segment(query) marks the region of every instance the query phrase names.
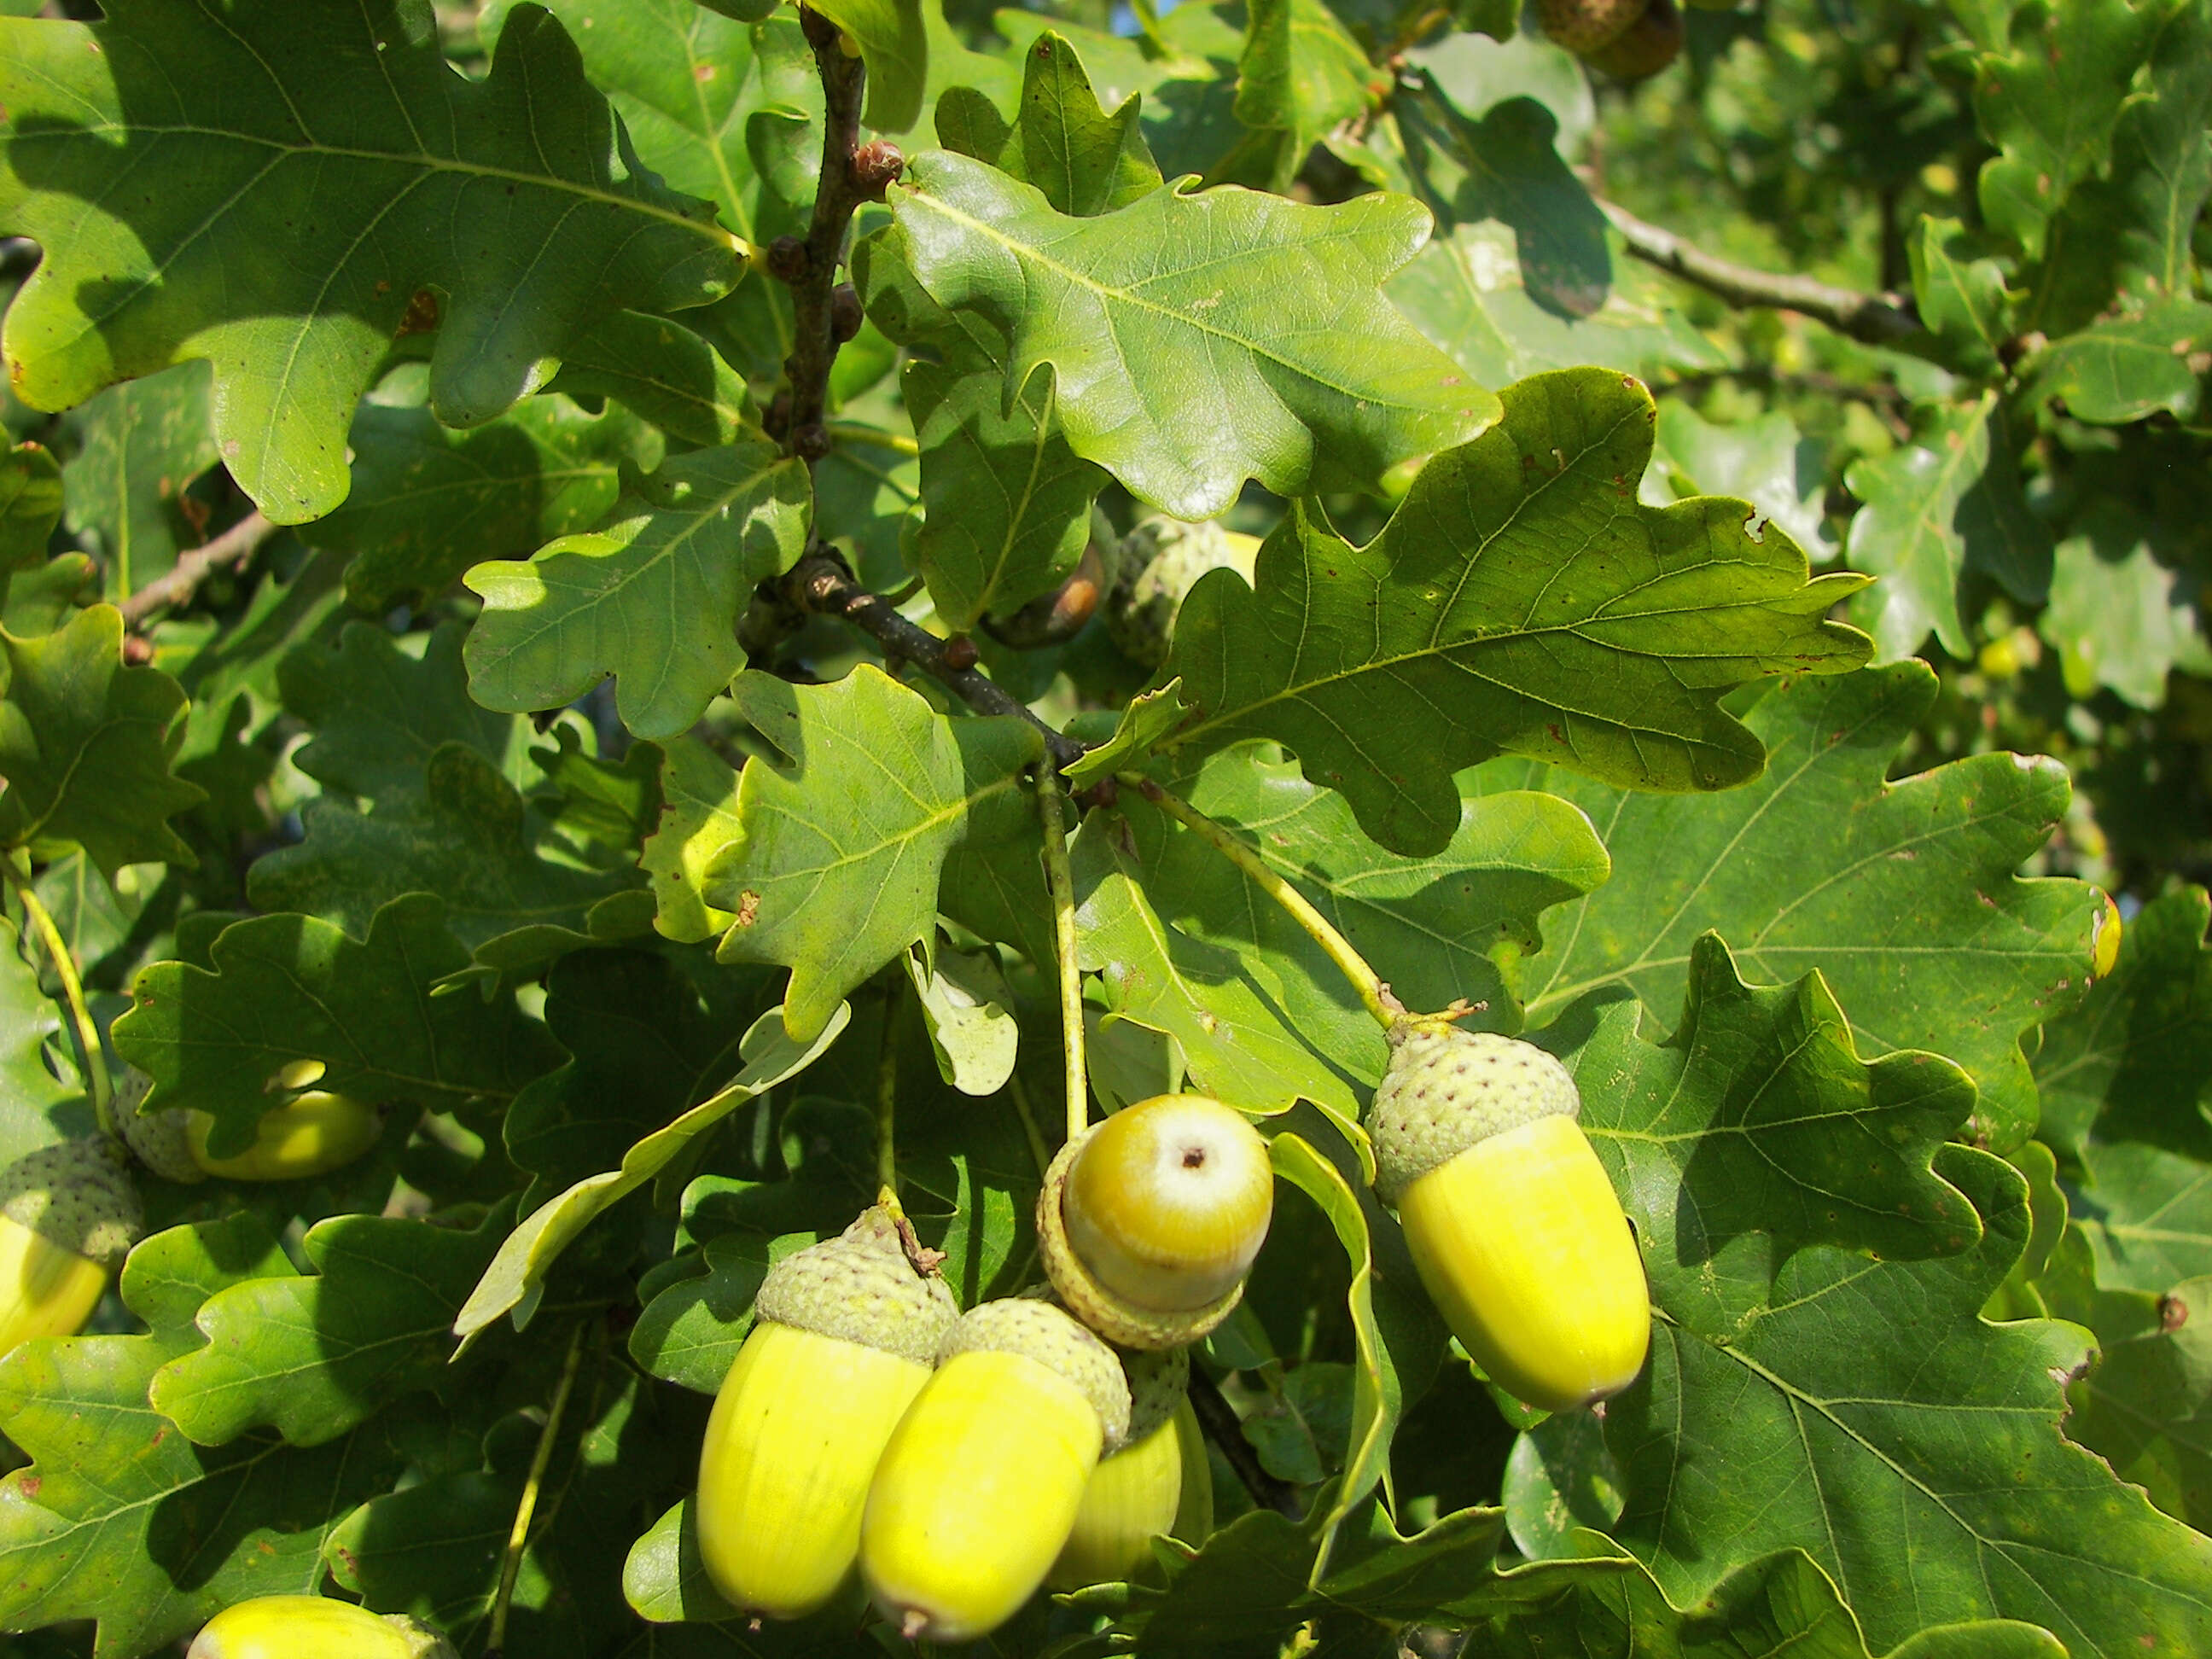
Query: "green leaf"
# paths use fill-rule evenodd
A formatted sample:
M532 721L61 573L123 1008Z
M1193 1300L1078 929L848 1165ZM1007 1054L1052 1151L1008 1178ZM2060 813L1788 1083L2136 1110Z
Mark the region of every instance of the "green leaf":
M922 114L924 90L928 78L928 40L920 0L826 0L816 9L856 40L866 70L866 123L881 132L901 133L914 126Z
M2200 406L2206 374L2212 370L2212 305L2181 297L2160 303L2142 316L2096 325L2054 342L2028 365L2032 395L2039 399L2063 398L2069 416L2093 424L2123 425L2165 411L2185 422L2194 419Z
M1401 854L1431 854L1446 844L1460 816L1453 770L1504 751L1541 757L1638 789L1723 789L1758 775L1763 754L1757 739L1719 705L1726 690L1768 673L1837 673L1864 659L1863 636L1822 616L1863 580L1845 574L1808 580L1803 553L1742 502L1711 496L1661 509L1635 505L1635 490L1650 453L1654 405L1641 385L1602 369L1543 375L1509 389L1505 421L1480 439L1431 462L1382 533L1362 550L1340 540L1309 503L1297 506L1260 550L1256 593L1230 572L1210 573L1185 599L1164 674L1181 674L1194 716L1168 740L1169 753L1195 756L1249 738L1274 738L1298 755L1309 779L1343 790L1366 834Z
M1286 184L1319 138L1366 112L1389 87L1389 76L1370 64L1367 55L1323 0L1253 0L1248 8L1248 36L1238 69L1234 113L1237 120L1254 129L1281 131L1285 137L1278 175Z
M530 813L522 798L489 759L464 743L448 742L434 752L413 793L381 800L368 813L329 797L307 804L304 841L264 854L247 872L248 900L258 909L314 915L363 936L382 908L410 893L433 893L444 900L446 925L479 962L499 968L599 939L629 937L643 929L651 913L649 902L623 902L622 898L646 884L635 869L590 870L541 857Z
M215 465L219 456L210 424L209 366L192 362L100 392L72 413L64 425L79 447L64 473L69 529L89 541L101 556L114 595L126 597L173 567L180 547L200 539L181 508L185 487Z
M688 730L744 660L735 627L756 583L788 569L804 549L811 509L807 469L755 427L736 445L672 458L623 498L611 522L599 530L554 541L529 561L479 563L464 579L486 602L465 647L472 696L489 708L518 713L560 707L611 673L623 720L638 736L664 739Z
M447 620L421 638L421 655L412 657L386 629L363 622L347 623L332 647L318 641L303 643L285 654L276 666L284 708L314 728L314 738L295 756L295 765L331 791L378 802L419 794L427 765L441 747L458 742L514 772L527 735L510 716L488 712L468 699L462 652L466 626Z
M1970 405L1925 404L1917 410L1913 440L1879 459L1860 459L1846 473L1846 486L1865 503L1852 518L1846 549L1850 564L1882 579L1864 600L1881 658L1905 657L1918 648L1931 630L1954 658L1973 655L1956 596L1961 572L1971 565L1987 569L2023 601L2039 601L2051 577L2049 533L2026 510L2000 404L1992 392Z
M2143 1487L2159 1508L2201 1530L2212 1518L2212 1280L2195 1279L2182 1283L2163 1296L2096 1297L2094 1303L2102 1314L2118 1304L2125 1309L2125 1318L2100 1317L2094 1326L2102 1352L2094 1370L2069 1390L2075 1413L2067 1425L2069 1438L2105 1457L2122 1480Z
M329 922L293 914L260 916L231 924L213 942L210 969L177 961L158 962L140 972L133 985L134 1006L112 1028L117 1053L155 1079L145 1111L176 1107L207 1111L217 1120L208 1141L216 1156L229 1156L250 1146L259 1115L277 1102L265 1086L279 1067L298 1059L323 1061L322 1087L375 1104L404 1101L447 1112L483 1098L503 1100L557 1059L541 1027L520 1015L509 997L432 996L436 981L468 966L468 953L446 928L444 903L427 893L397 899L377 912L362 943Z
M2208 647L2193 595L2199 590L2197 580L2160 562L2142 535L2149 527L2117 513L2098 514L2085 531L2058 544L2048 608L2036 619L2039 631L2060 653L2063 680L2071 695L2086 699L2101 684L2138 708L2157 708L2166 702L2169 673L2178 670L2197 675L2212 674L2212 647Z
M182 731L185 695L173 678L155 668L123 665L121 616L112 605L96 605L78 613L53 633L24 640L0 631L0 662L5 663L4 702L0 702L0 775L8 786L0 800L0 843L14 848L80 845L110 878L120 866L151 860L192 867L198 860L167 821L206 799L204 790L175 776L170 766Z
M396 1478L402 1462L381 1435L366 1431L307 1451L257 1435L218 1449L198 1449L148 1401L149 1385L162 1366L201 1345L191 1320L204 1301L233 1284L287 1271L286 1258L258 1220L244 1214L162 1232L137 1247L121 1276L124 1304L152 1328L149 1334L38 1340L17 1347L0 1371L0 1427L33 1461L0 1483L0 1627L17 1632L78 1619L96 1619L95 1659L130 1659L178 1641L226 1606L267 1594L316 1594L322 1575L321 1548L335 1518Z
M910 947L902 960L915 993L942 1078L965 1095L984 1097L998 1094L1013 1073L1019 1041L1019 1024L1012 1011L1016 1004L995 957L981 953L964 953L940 945L925 964L917 948Z
M2106 905L2101 892L2081 881L2014 877L2065 814L2070 791L2064 769L2051 759L1985 752L1889 785L1895 754L1936 696L1936 677L1923 663L1907 662L1836 679L1797 681L1773 690L1747 717L1770 759L1761 780L1727 794L1687 798L1632 794L1511 763L1485 769L1482 787L1546 787L1583 807L1606 842L1614 874L1594 896L1547 920L1548 948L1528 963L1522 985L1533 1022L1550 1021L1582 994L1622 982L1663 1016L1679 1006L1693 940L1710 929L1727 938L1747 972L1775 983L1819 969L1850 1018L1859 1052L1871 1056L1899 1048L1939 1052L1964 1067L1982 1091L1973 1130L2000 1146L2014 1145L2033 1128L2038 1097L2020 1038L2081 1000Z
M865 665L829 686L796 686L764 673L747 672L732 690L741 713L785 759L781 766L754 760L740 775L737 807L738 838L714 860L704 893L707 902L734 916L718 948L718 960L779 963L792 969L784 1017L795 1042L814 1039L847 994L911 944L930 936L945 857L961 844L996 845L1022 833L1034 820L1020 772L1043 755L1036 729L1008 718L949 720L878 669Z
M1975 64L1974 109L1984 136L2003 153L1984 165L1977 188L1984 216L1991 226L2017 241L2033 259L2041 257L2050 218L2076 185L2104 169L2109 159L2113 127L2130 100L2132 83L2171 8L2166 0L2076 0L2063 5L2029 0L2012 14L2007 49L1983 54Z
M781 1008L761 1015L740 1041L744 1066L722 1090L629 1148L618 1168L578 1182L534 1212L507 1237L454 1321L453 1332L467 1340L512 1311L518 1328L528 1324L543 1295L544 1277L563 1250L600 1214L661 1173L738 1107L787 1080L811 1065L842 1032L850 1012L840 1002L809 1043L801 1044L787 1036Z
M438 1384L447 1374L453 1317L510 1224L503 1208L471 1232L413 1220L356 1215L332 1216L309 1229L301 1246L315 1274L305 1277L289 1269L229 1285L207 1299L195 1319L206 1344L164 1365L149 1385L152 1404L198 1446L220 1446L264 1425L295 1447L319 1446L358 1426L394 1398Z
M710 447L735 442L754 419L744 382L700 335L667 319L622 311L603 319L568 349L560 372L547 390L577 398L612 398L686 447Z
M1915 307L1923 325L1942 343L1947 361L1970 373L1989 375L1998 368L2000 350L2011 335L2004 266L1996 259L1979 252L1959 220L1922 215L1916 234L1907 240Z
M1379 284L1415 253L1427 230L1425 212L1405 199L1374 195L1323 208L1241 191L1190 196L1170 185L1114 213L1074 221L1055 213L1036 190L950 152L927 152L913 161L892 202L917 277L939 306L975 311L1012 343L1006 374L1010 394L1042 362L1056 368L1062 426L1075 453L1107 468L1142 500L1182 518L1210 518L1228 506L1248 477L1285 495L1312 489L1376 489L1386 473L1477 432L1496 418L1496 403L1419 337L1380 295ZM1307 294L1294 319L1277 301L1287 283Z
M1752 421L1724 424L1706 422L1690 404L1672 398L1660 406L1653 459L1644 490L1656 506L1686 495L1716 495L1744 499L1782 528L1818 562L1835 551L1825 523L1826 474L1819 442L1802 437L1794 421L1778 410Z
M718 1391L754 1322L754 1298L770 1267L787 1255L816 1243L819 1235L811 1231L773 1237L740 1230L708 1240L700 1255L706 1272L668 1285L650 1297L631 1332L629 1352L652 1376L710 1396Z
M444 593L464 570L489 555L527 554L548 540L595 525L615 506L623 462L646 465L659 451L634 418L617 411L593 417L562 397L534 397L494 421L464 434L450 430L424 408L364 403L349 431L353 485L343 507L301 532L308 544L354 554L346 575L347 597L356 609L376 614L402 603L420 606Z
M0 1168L41 1146L88 1132L81 1104L82 1091L59 1082L44 1062L44 1050L62 1030L61 1010L40 987L40 975L24 958L24 942L14 921L0 916L0 1088L9 1105L0 1117Z
M340 22L276 0L250 0L218 13L123 1L99 24L0 20L0 101L10 122L0 189L0 222L52 250L9 312L4 343L17 394L37 407L66 408L111 383L198 357L215 362L215 430L228 469L267 514L283 523L321 517L346 496L345 437L355 408L419 290L438 295L429 405L449 425L479 424L537 388L568 339L609 310L698 306L726 291L741 274L736 250L706 204L670 191L639 167L558 23L533 8L511 17L487 79L469 81L447 69L427 12L380 0Z
M1089 538L1091 506L1107 475L1073 453L1060 425L1053 374L1042 369L1025 383L1004 414L999 377L910 359L902 374L902 390L919 436L923 520L914 553L942 622L952 630L971 629L986 612L1008 612L1059 586L1080 558Z
M1107 213L1135 203L1160 185L1163 178L1145 143L1139 119L1140 98L1126 96L1110 116L1102 106L1075 47L1060 33L1047 29L1023 52L1024 77L1017 116L1008 124L988 98L974 88L955 86L940 100L935 123L945 148L989 162L1011 177L1037 187L1055 213L1081 217Z
M739 839L738 772L706 744L687 736L667 740L660 783L663 806L659 825L646 842L640 860L651 882L656 904L655 927L664 936L684 944L702 941L724 932L733 921L731 913L709 906L703 896L704 883L716 857Z
M1818 979L1772 993L1742 993L1717 945L1702 951L1680 1031L1662 1048L1633 1037L1634 1005L1578 1009L1570 1029L1585 1124L1637 1229L1657 1313L1646 1378L1607 1405L1605 1431L1628 1489L1615 1537L1649 1566L1672 1601L1692 1605L1735 1569L1782 1547L1804 1547L1842 1590L1872 1644L1886 1650L1928 1626L2001 1617L2046 1626L2076 1655L2185 1654L2212 1620L2212 1541L2179 1527L2060 1434L2064 1382L2088 1357L2077 1328L2034 1321L1995 1327L1978 1316L2029 1237L2026 1182L1999 1158L1940 1139L1972 1100L1958 1072L1929 1056L1900 1053L1864 1067ZM1741 1121L1756 1133L1731 1151L1725 1127ZM1907 1134L1885 1134L1885 1103Z
M51 453L35 443L21 443L0 449L0 577L45 564L50 538L65 503L65 487L60 468Z

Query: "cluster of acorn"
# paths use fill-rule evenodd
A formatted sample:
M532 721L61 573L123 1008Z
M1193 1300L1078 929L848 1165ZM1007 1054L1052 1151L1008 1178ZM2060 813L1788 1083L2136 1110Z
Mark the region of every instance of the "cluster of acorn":
M1539 0L1539 19L1546 35L1613 80L1631 83L1648 78L1668 66L1679 54L1685 40L1684 20L1674 0ZM1735 0L1686 0L1689 3L1732 9Z
M1185 1394L1189 1349L1235 1308L1272 1217L1273 1179L1266 1143L1242 1115L1206 1097L1172 1094L1129 1106L1069 1142L1047 1172L1037 1209L1037 1235L1051 1289L958 1310L887 1194L840 1237L793 1254L772 1267L756 1301L757 1322L720 1390L703 1447L694 1524L706 1575L731 1605L753 1615L798 1619L825 1607L857 1573L878 1609L908 1637L953 1643L988 1635L1038 1590L1126 1578L1142 1568L1155 1535L1202 1543L1212 1507L1206 1457ZM1382 1196L1398 1208L1419 1274L1454 1333L1492 1380L1528 1404L1559 1411L1591 1404L1626 1388L1641 1370L1650 1333L1642 1261L1606 1174L1578 1125L1574 1082L1553 1057L1520 1041L1410 1018L1399 1022L1370 1124Z

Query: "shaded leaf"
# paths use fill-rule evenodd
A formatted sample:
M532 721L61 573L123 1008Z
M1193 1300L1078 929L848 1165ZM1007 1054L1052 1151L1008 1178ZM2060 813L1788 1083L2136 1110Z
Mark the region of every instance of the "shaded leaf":
M2161 410L2185 422L2198 412L2207 374L2212 372L2212 305L2181 297L2163 302L2138 317L2100 323L2054 342L2029 365L2032 394L2039 398L2062 398L2069 416L2091 423L2118 425L2143 420Z
M1818 441L1801 437L1796 425L1783 412L1774 411L1753 421L1723 424L1707 422L1688 403L1671 398L1660 406L1653 462L1645 477L1644 492L1657 506L1683 496L1711 494L1745 499L1781 527L1818 562L1835 551L1825 523L1826 473Z
M928 71L928 39L922 16L921 0L825 0L817 9L856 40L867 71L865 119L869 125L886 133L903 132L920 120Z
M1287 184L1318 138L1364 113L1389 87L1389 76L1370 65L1365 53L1323 0L1255 0L1248 6L1248 37L1239 62L1234 114L1246 127L1281 131L1285 139L1276 176Z
M1013 1013L1014 1000L995 957L981 953L964 953L940 945L925 964L917 948L910 947L902 960L918 1003L943 1079L966 1095L981 1097L997 1094L1014 1071L1020 1028Z
M21 443L0 449L0 575L39 567L45 562L50 538L65 503L65 488L60 468L51 452L34 443Z
M80 447L65 471L68 526L100 551L115 597L128 596L173 566L179 548L201 539L181 508L185 487L215 465L219 457L210 423L209 365L192 362L98 393L71 413L64 426Z
M2197 580L2160 562L2140 533L2145 527L2116 515L2101 515L2084 532L2058 544L2048 607L2036 620L2039 634L2059 651L2063 679L2071 695L2087 699L2102 684L2138 708L2156 708L2166 701L2168 675L2176 670L2200 675L2212 672L2212 656L2193 598Z
M25 942L14 921L0 916L0 1091L9 1105L0 1115L0 1168L36 1148L89 1132L82 1103L82 1091L59 1082L42 1059L48 1041L58 1038L64 1024L60 1009L41 988L39 975L24 958Z

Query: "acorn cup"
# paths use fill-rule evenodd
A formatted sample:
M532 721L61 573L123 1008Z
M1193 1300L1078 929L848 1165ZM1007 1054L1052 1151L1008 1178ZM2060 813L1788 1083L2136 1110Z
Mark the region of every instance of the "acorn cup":
M983 1637L1011 1617L1040 1587L1070 1537L1090 1480L1102 1455L1124 1443L1130 1423L1130 1395L1121 1363L1105 1345L1059 1308L1040 1299L1020 1297L987 1303L969 1312L945 1335L937 1367L892 1434L870 1487L860 1534L861 1571L876 1605L907 1637L952 1644Z
M1140 521L1115 548L1114 580L1104 604L1108 632L1118 648L1144 668L1157 668L1165 659L1183 600L1200 579L1215 568L1235 569L1249 586L1254 580L1260 538L1226 530L1214 522L1189 523L1155 515Z
M850 1576L859 1551L862 1510L884 1444L930 1376L937 1346L958 1318L953 1297L942 1279L917 1272L901 1240L900 1213L888 1192L840 1236L793 1253L770 1268L756 1298L757 1322L719 1390L703 1442L696 1514L697 1540L708 1577L726 1601L746 1612L781 1619L802 1618L828 1603Z
M187 1651L185 1659L455 1659L455 1650L440 1635L404 1615L378 1615L352 1603L313 1595L271 1595L241 1602L224 1610L204 1626Z
M1396 1208L1421 1279L1454 1334L1493 1382L1527 1404L1560 1412L1601 1401L1628 1387L1641 1371L1650 1341L1650 1305L1639 1252L1607 1176L1576 1119L1581 1104L1572 1079L1555 1058L1530 1044L1495 1034L1459 1031L1444 1019L1401 1019L1391 1032L1392 1059L1375 1097L1369 1122L1381 1196Z
M195 1109L185 1111L185 1134L191 1159L204 1173L234 1180L265 1182L307 1179L327 1173L356 1159L380 1138L384 1125L381 1112L351 1097L309 1088L325 1073L323 1061L304 1059L281 1066L266 1085L268 1092L295 1091L290 1099L263 1114L257 1124L255 1142L238 1154L211 1156L207 1145L217 1121L210 1114Z
M111 1277L143 1231L140 1202L126 1173L127 1160L118 1145L106 1136L96 1135L35 1150L0 1171L0 1355L35 1337L75 1334L92 1316Z
M1067 1143L1048 1170L1036 1213L1041 1254L1054 1287L1073 1314L1115 1346L1145 1352L1184 1346L1209 1334L1235 1309L1272 1217L1273 1176L1266 1142L1240 1113L1207 1097L1183 1094L1155 1097L1125 1108Z
M1131 1579L1152 1564L1151 1540L1162 1534L1200 1545L1212 1530L1211 1473L1196 1418L1188 1401L1188 1350L1127 1355L1123 1364L1133 1399L1127 1443L1101 1461L1086 1484L1070 1535L1047 1577L1048 1587L1061 1590Z

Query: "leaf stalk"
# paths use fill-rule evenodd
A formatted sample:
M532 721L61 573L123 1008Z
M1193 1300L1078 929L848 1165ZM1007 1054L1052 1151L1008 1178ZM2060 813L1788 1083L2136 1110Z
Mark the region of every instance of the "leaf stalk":
M572 1334L560 1377L548 1410L512 1525L492 1613L485 1659L499 1659L504 1650L508 1616L530 1529L552 1452L579 1372L585 1327L580 1322Z
M1066 1074L1066 1135L1070 1142L1085 1132L1090 1114L1074 885L1066 848L1065 799L1059 778L1050 766L1038 768L1037 793L1043 844L1043 861L1054 915L1055 967L1060 994Z

